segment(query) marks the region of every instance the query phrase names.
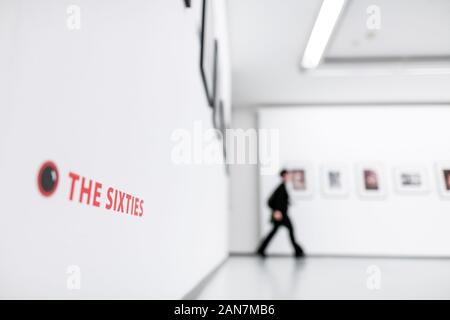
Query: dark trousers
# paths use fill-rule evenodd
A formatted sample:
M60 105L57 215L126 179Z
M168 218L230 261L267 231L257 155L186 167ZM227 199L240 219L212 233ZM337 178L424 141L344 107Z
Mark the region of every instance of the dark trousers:
M289 218L287 217L283 217L283 220L279 221L274 221L272 230L270 232L262 242L258 250L259 253L263 253L280 226L284 226L288 228L289 232L289 237L297 255L303 254L303 251L299 244L297 243L295 239L294 230L291 222Z

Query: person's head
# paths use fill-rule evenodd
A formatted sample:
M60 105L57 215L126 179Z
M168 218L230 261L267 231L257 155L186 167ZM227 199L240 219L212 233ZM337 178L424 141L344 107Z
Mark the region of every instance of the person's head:
M282 169L280 172L280 176L281 178L284 182L288 182L290 178L290 173L286 169Z

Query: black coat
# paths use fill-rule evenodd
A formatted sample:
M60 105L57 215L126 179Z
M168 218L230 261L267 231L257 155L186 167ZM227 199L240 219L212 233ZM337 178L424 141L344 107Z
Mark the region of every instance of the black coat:
M289 196L284 183L281 183L273 193L270 197L268 201L268 205L272 210L273 211L280 210L283 216L283 220L286 220L288 218L287 214L289 203ZM271 222L275 222L272 214Z

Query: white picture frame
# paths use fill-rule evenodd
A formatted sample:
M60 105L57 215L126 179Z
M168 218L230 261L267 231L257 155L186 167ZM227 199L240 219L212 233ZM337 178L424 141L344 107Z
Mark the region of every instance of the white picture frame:
M314 186L313 178L313 174L312 169L309 163L299 163L286 166L286 170L288 170L291 175L291 181L288 185L288 191L293 199L303 199L312 197L313 193L313 184Z
M323 196L333 198L346 197L349 195L350 185L350 180L348 167L344 165L338 164L329 164L325 165L322 165L320 169L320 179L321 189Z
M438 184L438 188L440 196L445 199L450 199L450 162L444 163L441 162L436 164L436 179Z
M381 199L387 196L387 188L385 175L384 168L380 164L370 163L357 164L356 175L359 196L363 198L374 199Z
M394 168L393 171L394 184L396 192L400 194L423 194L428 193L430 189L429 184L429 180L428 173L425 167L417 166L406 165L404 166L399 166Z

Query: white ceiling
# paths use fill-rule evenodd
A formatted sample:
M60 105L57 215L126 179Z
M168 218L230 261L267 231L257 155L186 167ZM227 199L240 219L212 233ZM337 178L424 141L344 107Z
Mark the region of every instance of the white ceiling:
M450 81L450 60L438 61L437 67L447 67L449 71L442 74L408 75L401 72L404 68L416 67L410 63L380 63L362 66L374 69L381 72L373 73L361 72L361 63L355 63L355 58L424 57L450 56L450 0L354 0L348 2L325 54L325 59L346 60L347 64L326 62L315 72L306 73L300 70L301 57L321 4L322 0L226 0L228 7L228 18L231 52L234 108L258 104L290 104L310 102L331 102L354 101L358 102L397 101L450 101L450 92L448 88ZM375 4L381 8L381 29L376 31L366 29L367 7ZM335 69L336 65L344 69L334 73L319 72L328 68ZM436 67L436 61L429 63L426 58L420 65Z
M342 15L327 53L327 57L368 57L415 56L450 56L450 0L358 0L356 1L349 1ZM376 31L368 30L366 23L368 16L366 12L367 8L375 4L380 8L381 18L381 28Z

